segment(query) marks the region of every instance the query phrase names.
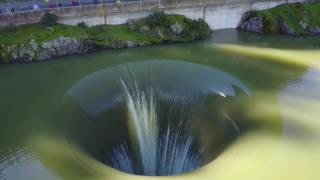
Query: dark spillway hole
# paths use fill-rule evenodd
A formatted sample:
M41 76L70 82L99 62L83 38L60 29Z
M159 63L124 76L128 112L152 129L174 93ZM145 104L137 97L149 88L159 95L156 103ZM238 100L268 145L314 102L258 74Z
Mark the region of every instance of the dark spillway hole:
M244 132L245 128L239 108L234 103L241 94L248 94L247 89L235 78L223 72L213 70L204 66L174 61L150 61L152 62L133 63L125 66L121 66L93 74L76 84L68 93L64 118L71 120L67 135L70 142L76 144L88 154L97 160L109 166L124 172L133 174L162 176L175 175L192 171L212 161L236 138ZM148 121L156 117L157 134L150 131L154 126L150 125L139 135L137 128L133 123L135 119L139 119L143 122ZM128 94L133 98L133 102L137 102L134 109L139 113L135 113L129 105L130 101ZM167 69L181 68L186 70L178 72ZM203 77L212 78L212 81L202 80ZM192 85L200 86L193 89ZM189 70L193 73L191 79ZM123 86L127 86L127 92ZM131 72L126 74L125 70ZM198 81L205 81L204 84ZM106 82L108 86L103 86ZM156 138L152 138L156 134Z

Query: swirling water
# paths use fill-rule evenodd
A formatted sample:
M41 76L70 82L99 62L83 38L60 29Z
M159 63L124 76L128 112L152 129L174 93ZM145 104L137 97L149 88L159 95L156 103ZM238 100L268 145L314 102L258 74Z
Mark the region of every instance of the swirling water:
M241 90L244 94L249 95L250 91L242 82L222 71L201 65L170 60L152 60L125 64L101 70L82 79L77 83L68 91L67 95L73 97L80 107L93 116L98 116L104 112L109 110L120 104L125 104L127 118L122 121L129 124L126 128L129 134L128 138L122 137L120 141L114 145L110 145L113 151L107 156L110 160L108 164L117 169L128 173L148 175L175 175L188 172L198 168L203 164L201 156L201 149L208 148L198 143L197 131L194 124L199 123L208 117L208 113L196 113L196 111L205 107L204 102L209 99L214 102L218 98L221 100L226 99L230 99L236 96L237 91ZM227 114L227 112L221 112L217 110L216 114L224 114L230 118L223 122L233 126L230 130L227 129L223 131L233 131L236 124ZM84 135L78 129L76 134ZM101 121L103 121L111 116L105 116ZM190 82L195 87L189 87ZM181 113L186 110L190 113ZM178 67L182 70L177 72ZM82 146L87 143L81 142ZM165 112L164 108L170 110ZM209 162L210 158L204 161ZM136 164L141 164L140 168ZM133 148L133 152L129 151ZM113 134L110 136L117 136Z
M175 174L173 164L184 164L172 162L171 156L184 156L173 149L165 151L167 144L174 143L178 127L176 121L180 119L189 121L193 145L189 154L199 154L200 162L195 171L181 176L184 179L221 179L225 180L258 179L319 179L318 167L320 147L319 122L319 69L311 65L303 66L285 62L264 60L261 55L257 57L216 51L212 46L218 43L231 43L261 47L269 47L294 50L319 49L319 39L308 37L291 37L278 35L260 36L229 30L215 32L210 40L193 43L99 52L87 55L66 57L51 61L29 64L19 64L1 65L0 70L0 92L1 96L0 107L0 179L16 180L53 179L143 179L143 177L126 175L114 170L109 167L136 174L147 174L139 157L140 146L135 144L136 138L132 132L132 118L128 118L128 96L123 96L125 89L121 83L121 76L112 76L112 68L129 63L170 60L193 64L190 68L192 73L180 67L154 68L153 73L160 72L155 77L159 77L153 87L153 103L150 102L149 91L145 91L145 106L132 104L136 110L145 111L145 115L157 114L159 126L156 154L163 153L167 156L156 161L162 165L167 163L169 167L161 167L156 163L156 175L164 175ZM202 84L208 79L216 93L203 101L196 101L196 97L190 98L190 92L197 94L210 89ZM194 67L200 64L218 73L211 75L205 74L198 76ZM175 97L173 110L174 114L169 119L170 109L168 105L171 98ZM142 102L144 98L136 98L130 84L126 85L132 98ZM231 78L238 80L230 86L223 84ZM78 82L83 82L87 88L77 88ZM73 86L75 97L67 94ZM186 132L187 127L183 127L182 135L190 137ZM172 126L166 126L169 122L175 122ZM122 77L122 81L126 84L126 78ZM154 171L154 167L150 166L150 171ZM70 98L72 102L64 103ZM104 77L104 69L108 69ZM194 82L191 77L197 77ZM103 73L99 77L96 73ZM160 99L159 92L163 93Z

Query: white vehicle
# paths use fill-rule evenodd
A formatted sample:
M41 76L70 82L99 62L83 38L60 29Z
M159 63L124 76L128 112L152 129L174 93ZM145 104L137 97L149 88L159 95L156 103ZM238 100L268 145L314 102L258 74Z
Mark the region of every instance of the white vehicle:
M33 7L34 10L39 10L40 8L41 7L37 4L34 4Z

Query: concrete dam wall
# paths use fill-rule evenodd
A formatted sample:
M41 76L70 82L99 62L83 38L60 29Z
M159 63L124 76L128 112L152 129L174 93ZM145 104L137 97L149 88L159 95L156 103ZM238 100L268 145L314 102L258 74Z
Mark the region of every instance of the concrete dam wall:
M48 11L59 16L59 22L64 24L75 25L81 22L85 22L88 26L92 26L102 24L121 24L130 19L142 18L155 11L163 11L169 14L180 14L192 19L204 19L209 25L211 29L218 29L235 28L238 24L243 14L251 9L256 10L272 8L273 7L280 4L285 3L285 0L259 0L255 1L249 0L150 0L146 1L140 1L128 2L121 4L111 3L113 4L103 4L73 7L68 7L57 9L44 10L7 14L0 15L0 27L5 27L15 25L19 25L39 22L42 16ZM288 2L299 2L302 0L292 0Z

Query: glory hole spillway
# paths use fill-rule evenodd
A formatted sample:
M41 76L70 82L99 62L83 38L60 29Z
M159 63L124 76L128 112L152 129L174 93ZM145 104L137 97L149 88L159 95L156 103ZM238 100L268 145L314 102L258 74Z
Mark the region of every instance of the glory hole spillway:
M284 180L319 179L318 165L320 148L319 103L320 81L318 39L313 37L295 37L278 35L262 36L229 30L217 31L209 40L192 43L147 47L124 50L104 51L85 55L64 57L59 60L28 64L9 64L0 66L0 112L1 116L0 137L0 179L9 180L146 180L166 179L185 180ZM251 45L221 45L220 42Z
M68 120L67 137L68 143L75 145L96 160L110 167L127 173L151 176L161 176L176 175L189 172L198 168L215 159L225 147L247 129L241 118L240 108L230 103L236 101L238 96L247 97L250 93L249 89L238 79L220 70L197 64L170 60L153 60L124 64L100 70L85 77L76 83L69 89L65 96L64 110L61 114L61 118Z

